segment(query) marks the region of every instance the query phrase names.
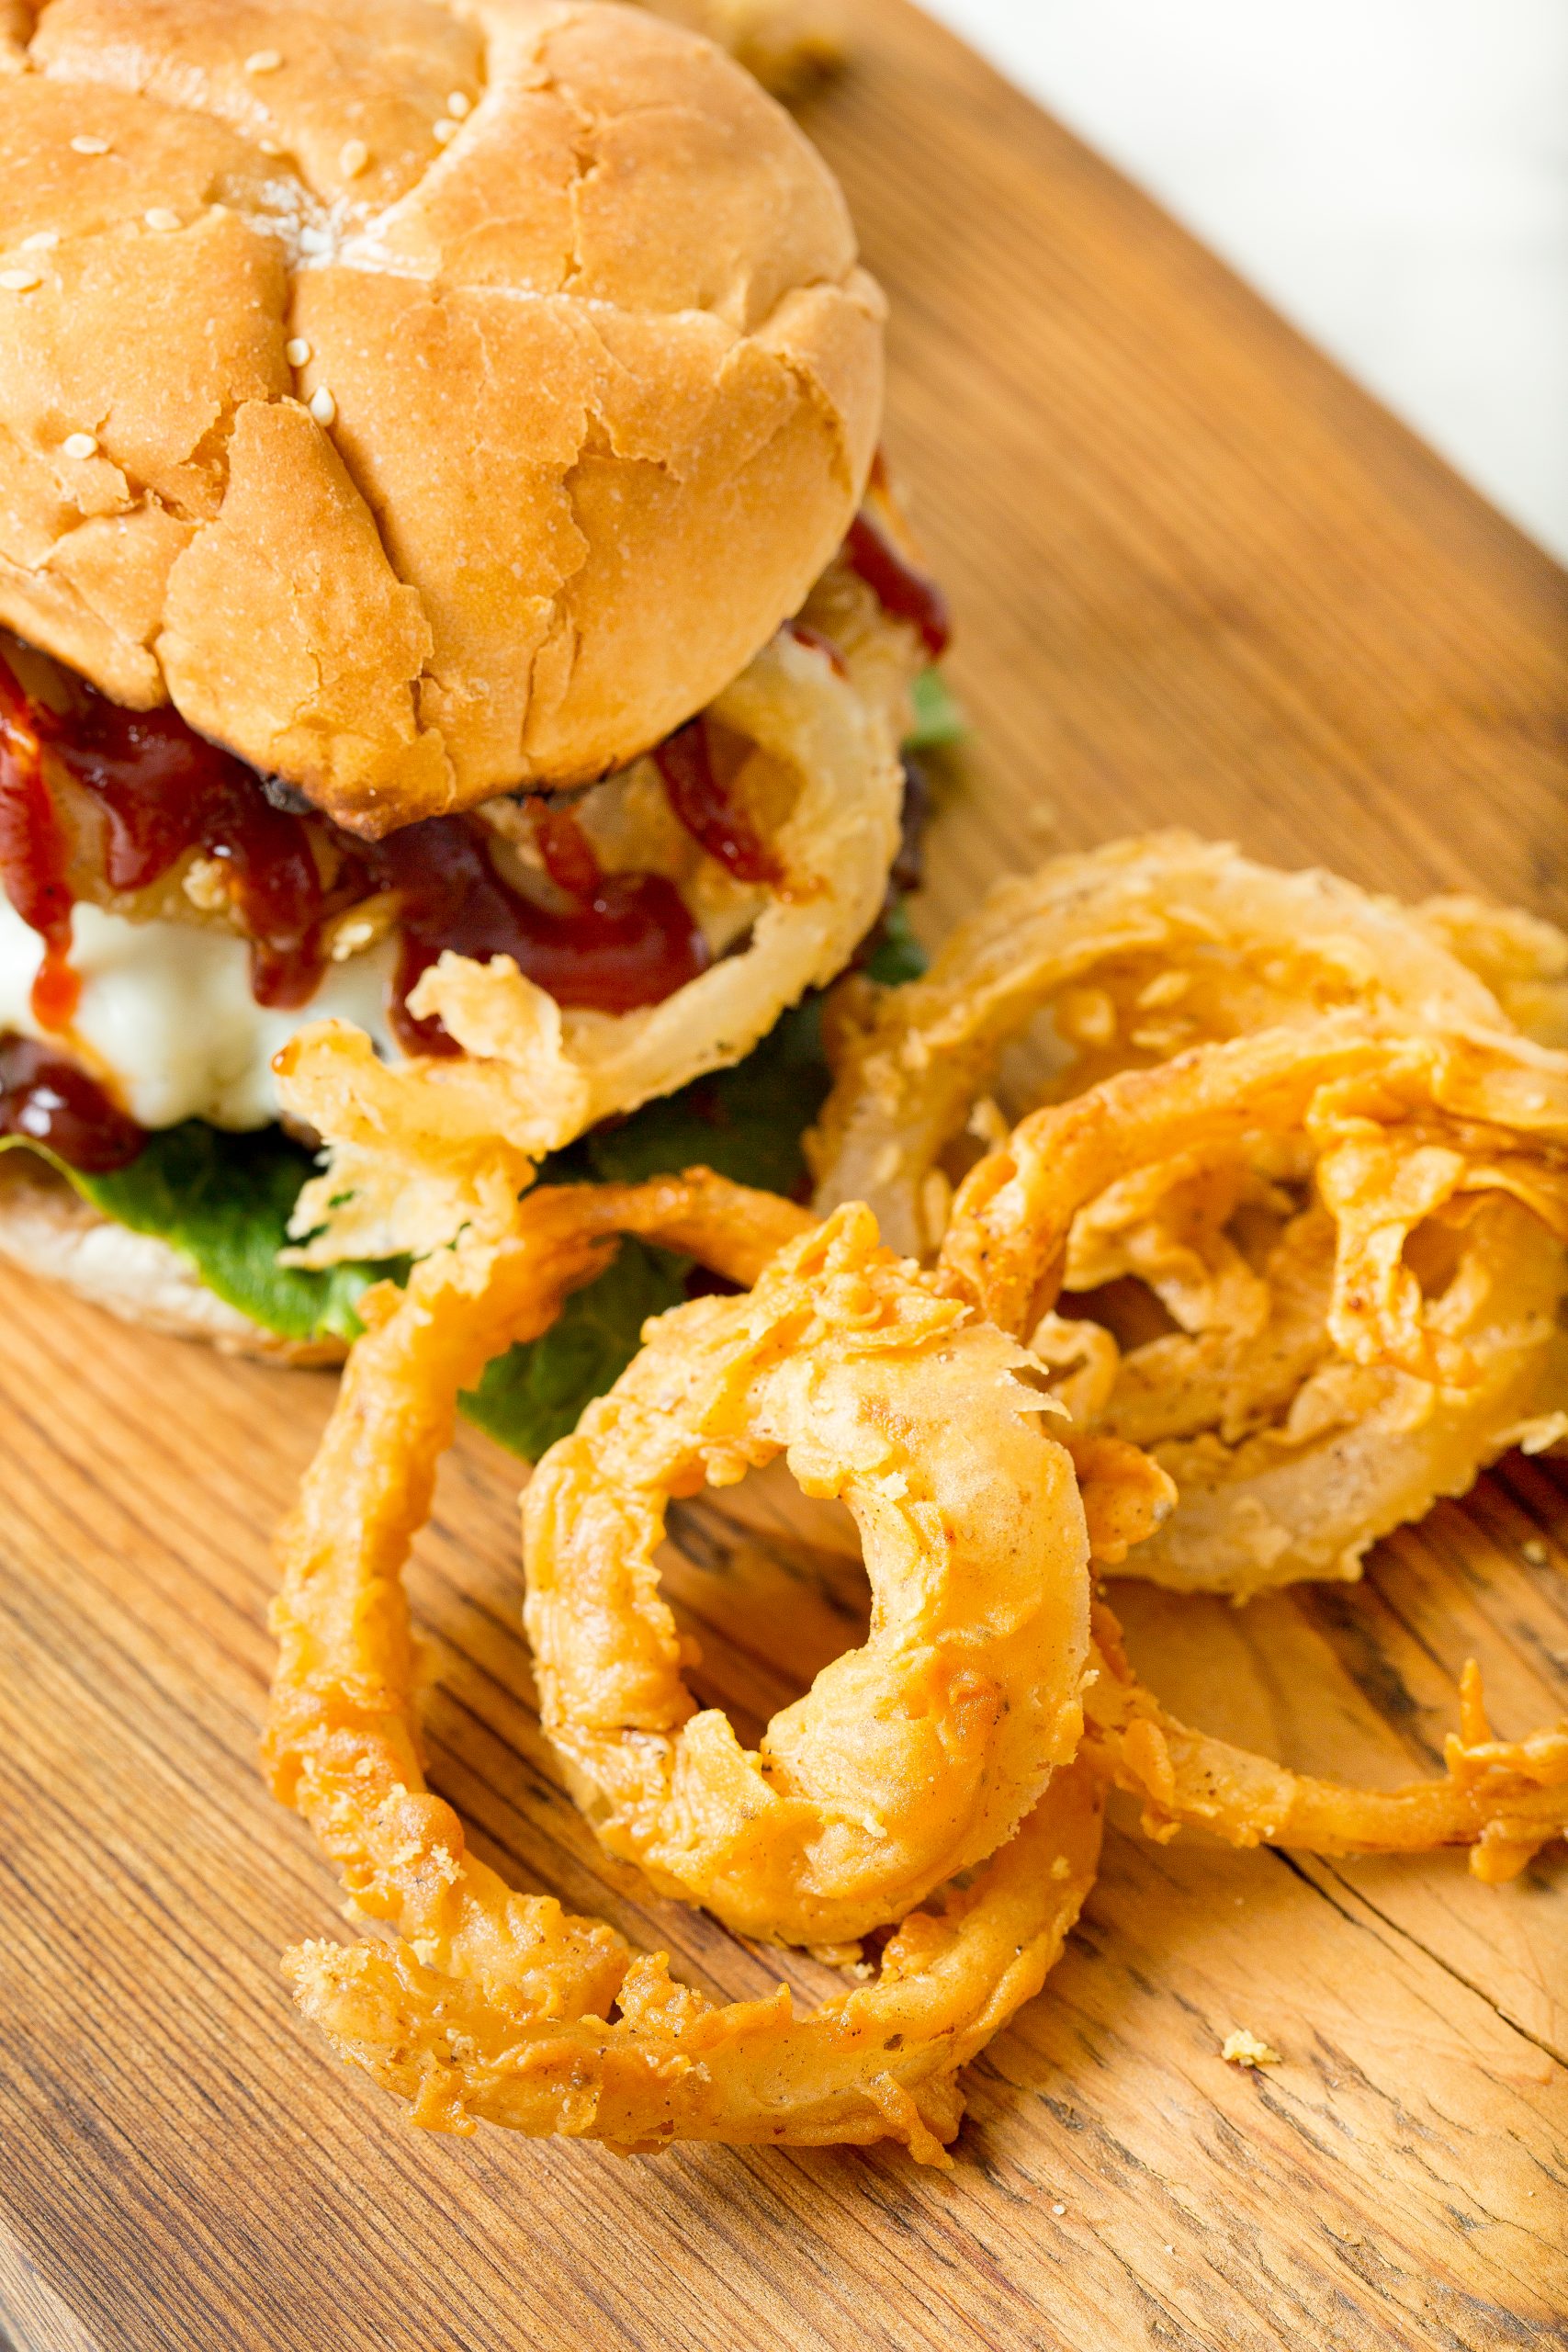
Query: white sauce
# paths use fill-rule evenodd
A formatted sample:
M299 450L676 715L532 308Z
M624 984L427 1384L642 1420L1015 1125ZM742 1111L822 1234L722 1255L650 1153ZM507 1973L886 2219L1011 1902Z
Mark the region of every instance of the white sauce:
M233 1130L265 1125L279 1114L270 1057L299 1029L319 1017L339 1017L367 1030L382 1052L392 1052L385 1003L398 947L393 937L328 970L310 1002L293 1011L260 1006L251 995L249 949L244 939L221 930L162 921L136 923L81 901L73 908L72 966L84 981L74 1029L117 1081L124 1109L143 1127L164 1127L194 1116ZM0 1028L50 1042L31 1013L28 995L42 957L42 941L0 893Z

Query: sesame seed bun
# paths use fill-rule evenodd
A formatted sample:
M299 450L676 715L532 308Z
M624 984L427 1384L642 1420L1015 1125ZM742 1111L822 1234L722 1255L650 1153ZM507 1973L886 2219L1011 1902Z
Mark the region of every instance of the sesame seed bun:
M865 482L881 409L881 313L835 181L787 115L716 47L652 14L574 0L337 0L330 10L284 0L51 0L0 88L0 618L133 707L171 700L190 723L367 836L521 786L576 784L630 760L717 695L800 602L843 535Z

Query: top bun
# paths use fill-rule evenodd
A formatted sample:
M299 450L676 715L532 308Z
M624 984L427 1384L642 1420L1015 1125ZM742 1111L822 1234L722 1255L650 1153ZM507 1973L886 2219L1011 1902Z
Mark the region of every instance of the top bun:
M785 113L717 49L649 14L572 0L49 0L28 46L6 40L1 0L0 264L0 618L130 707L171 700L196 729L296 784L338 820L371 836L523 784L574 784L627 762L715 697L799 603L847 529L869 467L881 410L881 311L834 178Z

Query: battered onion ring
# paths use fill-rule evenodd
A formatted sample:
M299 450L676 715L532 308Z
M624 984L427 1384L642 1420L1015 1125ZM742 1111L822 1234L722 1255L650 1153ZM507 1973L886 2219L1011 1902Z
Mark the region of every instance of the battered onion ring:
M1094 1614L1097 1672L1086 1693L1085 1758L1116 1785L1142 1798L1145 1833L1163 1842L1185 1826L1201 1827L1235 1846L1272 1845L1328 1855L1416 1852L1451 1844L1469 1847L1471 1871L1490 1884L1516 1877L1545 1844L1568 1833L1568 1721L1517 1742L1495 1740L1486 1718L1478 1668L1470 1662L1461 1684L1461 1731L1446 1741L1447 1776L1382 1792L1301 1774L1180 1724L1138 1680L1125 1657L1117 1620L1101 1603Z
M521 1896L464 1852L460 1823L439 1800L407 1791L396 1827L410 1859L397 1878L364 1852L387 1917L434 1919L452 1909L485 1931L494 1963L485 1982L474 1969L423 1964L412 1945L306 1943L285 1957L301 2010L327 2033L342 2056L411 2104L411 2120L424 2127L468 2133L479 2119L530 2134L598 2138L623 2154L652 2154L681 2139L803 2146L900 2141L919 2163L943 2165L964 2104L955 2075L1042 1986L1094 1882L1101 1819L1097 1777L1082 1760L1061 1771L1016 1837L942 1912L915 1911L884 1949L878 1981L799 2017L784 1984L769 1998L718 2007L669 1977L667 1954L636 1955L607 1927L570 1917L553 1899ZM420 1871L441 1886L439 1907L417 1891ZM423 1939L446 1955L454 1941L436 1928Z
M1087 1645L1089 1539L1072 1463L1043 1427L1039 1372L1028 1353L882 1249L869 1211L851 1204L780 1252L748 1296L698 1299L657 1319L637 1359L538 1464L524 1503L526 1614L546 1728L581 1805L608 1851L637 1862L660 1892L702 1904L737 1933L797 1944L839 1944L901 1917L936 1886L995 1851L1077 1748ZM860 1529L874 1607L869 1642L823 1668L807 1695L773 1717L754 1753L744 1750L722 1711L697 1708L680 1677L682 1645L657 1582L667 1498L733 1482L783 1453L807 1495L845 1501Z
M483 965L447 952L423 975L409 1000L416 1017L439 1016L462 1054L381 1064L365 1033L339 1022L303 1027L274 1060L283 1107L330 1146L327 1171L305 1186L289 1229L308 1241L291 1259L305 1265L426 1251L446 1243L464 1222L477 1171L504 1153L513 1193L529 1182L536 1160L598 1123L739 1059L802 994L836 978L881 909L898 837L903 777L897 753L902 700L918 657L913 630L870 609L863 593L859 629L840 653L849 673L840 674L832 651L782 631L711 707L710 715L796 779L789 811L765 839L781 874L761 897L749 942L659 1003L621 1014L563 1009L503 956Z
M1500 908L1469 896L1457 894L1431 899L1411 910L1419 925L1453 956L1474 971L1497 999L1513 1025L1536 1043L1568 1050L1568 934L1549 922L1517 910Z
M889 1245L908 1255L929 1254L940 1243L949 1194L938 1163L995 1079L1001 1051L1041 1013L1052 1013L1065 1063L1047 1091L1057 1101L1122 1068L1162 1059L1188 1046L1348 1009L1428 1026L1509 1026L1492 991L1408 912L1325 872L1283 873L1244 858L1232 847L1172 830L1052 860L1032 876L998 884L975 916L950 934L923 979L879 992L859 978L846 985L833 1033L836 1083L808 1145L820 1209L854 1198L870 1205Z
M922 2162L940 2162L963 2109L954 2073L1041 1984L1093 1880L1100 1805L1094 1777L1077 1762L1054 1776L1047 1796L970 1889L938 1913L913 1913L886 1949L879 1981L797 2018L788 1992L721 2008L670 1980L665 1955L637 1956L606 1926L569 1917L554 1899L521 1895L468 1851L457 1815L425 1789L420 1767L411 1634L400 1574L413 1532L428 1513L438 1456L451 1437L457 1396L501 1346L545 1329L566 1292L598 1271L610 1236L627 1229L694 1253L734 1280L752 1280L803 1213L700 1172L636 1187L540 1189L521 1204L503 1234L479 1231L415 1267L406 1293L383 1284L361 1302L367 1330L352 1352L333 1418L280 1545L285 1582L273 1616L281 1648L265 1747L275 1792L307 1817L361 1913L391 1922L406 1942L395 1949L306 1944L285 1961L301 2006L348 2058L411 2103L416 2123L466 2132L481 2117L535 2134L562 2132L642 2151L682 2138L809 2144L897 2138Z
M1178 1482L1179 1507L1133 1555L1129 1571L1181 1589L1247 1592L1305 1576L1354 1577L1369 1544L1445 1493L1464 1491L1481 1466L1511 1442L1546 1443L1562 1430L1568 1399L1568 1342L1559 1317L1568 1280L1568 1062L1514 1037L1372 1034L1354 1016L1337 1016L1310 1029L1269 1031L1111 1079L1069 1103L1034 1113L960 1188L941 1261L941 1282L1007 1329L1030 1332L1080 1421L1147 1448ZM1162 1187L1218 1187L1221 1219L1237 1176L1280 1135L1314 1175L1318 1203L1287 1224L1262 1282L1232 1250L1229 1261L1194 1247L1191 1226L1150 1219ZM1066 1272L1077 1283L1127 1271L1153 1283L1191 1327L1120 1355L1108 1332L1050 1314ZM1438 1237L1453 1254L1451 1280L1427 1299L1406 1251L1416 1232ZM1118 1199L1134 1217L1123 1257L1110 1257ZM1233 1387L1254 1417L1232 1428ZM1221 1297L1193 1304L1202 1278ZM1262 1301L1249 1321L1247 1285Z

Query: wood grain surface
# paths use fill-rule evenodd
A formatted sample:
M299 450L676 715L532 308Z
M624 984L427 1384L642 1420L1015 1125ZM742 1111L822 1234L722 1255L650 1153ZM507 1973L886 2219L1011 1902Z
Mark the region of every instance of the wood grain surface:
M631 2164L591 2145L416 2135L378 2093L339 2071L289 2007L276 1956L299 1936L348 1932L303 1829L264 1796L253 1758L269 1659L267 1535L329 1408L326 1376L271 1373L133 1333L13 1275L0 1295L0 2328L21 2352L489 2352L531 2347L1108 2352L1568 2346L1568 1877L1560 1850L1501 1893L1476 1886L1459 1858L1336 1865L1145 1841L1120 1821L1084 1922L1043 1996L970 2072L971 2114L952 2175L919 2172L897 2150L789 2154L696 2147ZM1169 820L1402 891L1462 884L1568 917L1563 577L1138 195L901 0L862 0L857 70L810 107L894 303L890 441L961 618L954 673L977 737L944 787L925 924L939 928L1004 866ZM1262 1600L1240 1611L1121 1589L1134 1650L1179 1711L1304 1765L1390 1781L1437 1767L1463 1657L1481 1657L1500 1728L1515 1732L1568 1706L1568 1468L1512 1458L1467 1501L1381 1547L1364 1588ZM697 1980L732 1994L766 1986L777 1963L606 1871L539 1738L519 1620L514 1464L470 1432L450 1457L412 1586L430 1655L432 1773L502 1868L677 1952ZM768 1479L679 1513L668 1586L705 1651L701 1688L750 1728L855 1634L864 1597L856 1562ZM1270 2040L1285 2063L1247 2075L1218 2056L1237 2025Z

